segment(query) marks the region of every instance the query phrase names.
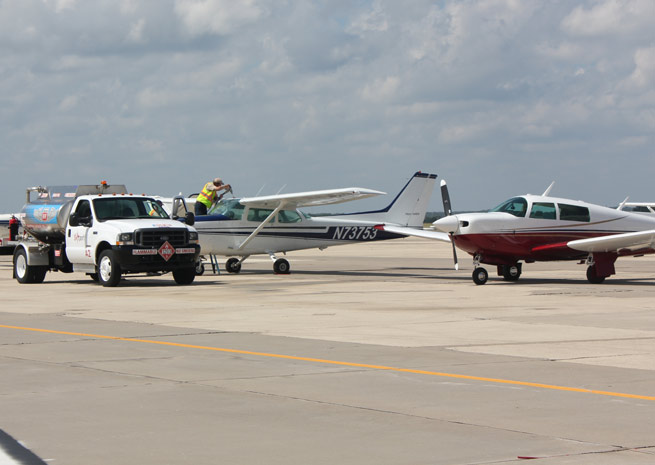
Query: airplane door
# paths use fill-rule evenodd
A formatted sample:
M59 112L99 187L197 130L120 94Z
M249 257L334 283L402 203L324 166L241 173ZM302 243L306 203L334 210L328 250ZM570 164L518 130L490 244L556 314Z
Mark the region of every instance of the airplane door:
M93 254L89 242L93 221L90 204L89 200L81 200L78 204L75 210L71 215L75 214L76 218L75 225L70 225L71 221L70 217L66 232L66 254L70 263L86 263L93 264L94 260Z

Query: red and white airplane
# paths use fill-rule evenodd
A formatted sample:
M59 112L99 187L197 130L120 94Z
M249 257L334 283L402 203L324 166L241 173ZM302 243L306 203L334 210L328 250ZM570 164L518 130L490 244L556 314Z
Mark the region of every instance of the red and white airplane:
M655 252L655 217L621 210L624 204L615 209L573 200L548 196L553 184L541 195L525 195L514 197L485 213L452 214L446 182L441 180L441 186L445 216L432 224L431 234L423 234L419 231L384 225L378 227L386 231L452 241L456 269L457 267L456 246L473 256L473 281L477 284L486 284L489 274L480 264L497 265L498 275L509 281L518 281L522 271L522 262L573 260L587 261L587 278L590 283L601 283L615 272L614 262L621 256L639 256Z

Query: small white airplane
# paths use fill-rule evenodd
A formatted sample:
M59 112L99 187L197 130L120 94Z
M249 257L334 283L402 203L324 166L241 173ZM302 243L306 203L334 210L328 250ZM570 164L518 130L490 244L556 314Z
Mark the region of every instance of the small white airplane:
M473 281L477 284L486 284L489 274L480 264L496 265L498 274L508 281L518 281L522 271L522 261L529 264L538 261L577 260L588 265L587 278L590 283L601 283L615 272L614 262L621 256L638 256L655 253L655 217L621 210L625 202L616 209L568 199L550 197L549 193L554 183L540 196L527 194L509 199L486 213L453 214L446 184L442 179L441 187L445 216L431 224L434 230L440 231L443 235L429 237L452 242L454 261L457 270L456 246L473 256ZM404 228L386 224L380 227L386 231L410 235L423 235Z
M17 218L21 218L19 213L14 214L0 214L0 254L8 254L13 253L14 247L13 241L17 240L17 238L23 234L23 230L22 225L18 224L18 230L15 238L12 239L11 237L9 225L12 217Z
M416 172L396 197L386 208L376 211L313 217L298 210L298 208L335 204L384 194L384 192L354 187L348 188L254 197L223 199L205 215L196 217L194 227L198 230L202 256L217 255L230 257L224 266L229 273L239 273L243 262L251 255L266 254L274 261L274 273L287 274L291 271L289 263L286 259L276 257L276 253L313 248L324 249L328 247L343 244L401 238L406 236L380 230L375 226L383 223L405 228L421 230L436 178L435 174ZM175 217L184 217L186 213L193 210L194 199L178 196L172 199L162 199L165 208ZM204 269L201 263L196 271L200 274Z

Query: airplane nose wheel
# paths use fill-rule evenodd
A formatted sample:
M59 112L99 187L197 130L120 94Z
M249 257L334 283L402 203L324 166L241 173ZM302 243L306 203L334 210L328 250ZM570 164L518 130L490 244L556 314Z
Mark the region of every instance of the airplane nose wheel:
M488 273L486 269L481 267L477 267L473 272L472 277L476 285L482 285L486 283L488 279Z

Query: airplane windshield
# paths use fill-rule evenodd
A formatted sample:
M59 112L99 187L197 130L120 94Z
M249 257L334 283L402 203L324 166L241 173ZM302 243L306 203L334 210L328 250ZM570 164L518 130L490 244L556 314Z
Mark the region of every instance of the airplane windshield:
M168 215L162 207L159 202L151 198L145 198L107 197L93 200L93 205L98 221L104 221L109 219L158 218L164 218L169 219Z
M207 214L214 215L222 215L235 220L239 220L242 218L245 206L241 204L238 199L233 198L219 201Z
M511 214L517 217L525 217L527 208L527 202L524 198L520 197L515 197L504 202L498 206L490 210L490 212L503 212Z

